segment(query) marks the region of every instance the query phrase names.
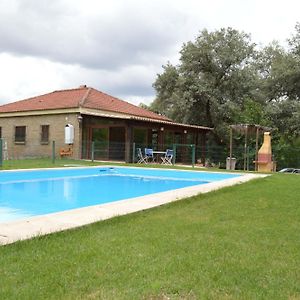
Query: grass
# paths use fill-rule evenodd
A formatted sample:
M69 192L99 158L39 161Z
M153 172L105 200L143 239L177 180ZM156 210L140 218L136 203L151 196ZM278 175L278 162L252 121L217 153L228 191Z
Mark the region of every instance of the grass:
M42 159L44 158L39 159L33 158L35 159L5 160L3 161L3 165L2 170L17 169L21 169L42 168L55 168L62 167L70 165L80 165L87 166L98 165L102 163L81 160L65 159L56 159L54 163L53 163L51 159L47 158Z
M163 168L182 169L191 170L191 166L174 165L174 166L158 164L138 164L114 162L110 161L105 162L85 160L65 159L67 158L61 159L56 159L54 164L50 158L40 158L42 159L33 158L31 159L9 160L4 160L1 170L25 169L40 168L56 168L72 166L88 166L107 165L124 166L128 166L157 168ZM205 171L218 171L227 172L225 169L221 170L216 168L212 168L206 169L205 167ZM194 168L199 169L200 168Z
M69 231L62 232L0 247L0 299L300 299L300 198L300 176L283 174L279 174L265 178L191 198L146 211L112 219Z

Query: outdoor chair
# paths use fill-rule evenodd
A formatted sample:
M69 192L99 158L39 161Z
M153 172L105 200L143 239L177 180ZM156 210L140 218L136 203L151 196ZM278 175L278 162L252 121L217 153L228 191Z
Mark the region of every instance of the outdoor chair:
M143 163L147 164L147 162L145 158L142 153L142 149L140 148L136 148L137 157L138 159L137 163L139 164Z
M162 164L171 165L172 165L173 154L173 150L167 149L166 152L165 156L161 157L162 161Z
M150 159L152 163L153 161L154 163L155 159L153 152L153 149L149 148L145 148L145 159L148 163Z

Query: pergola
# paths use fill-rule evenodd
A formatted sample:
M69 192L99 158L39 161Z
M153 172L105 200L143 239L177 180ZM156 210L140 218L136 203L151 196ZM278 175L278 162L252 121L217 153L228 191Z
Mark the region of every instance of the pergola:
M256 137L256 146L255 161L257 161L258 155L258 144L259 134L262 133L273 130L272 129L272 128L255 124L238 124L234 125L230 125L230 156L229 154L230 160L230 165L231 167L232 155L233 134L233 131L240 133L245 135L244 150L244 170L246 170L247 162L247 154L248 140L248 136L253 135L257 136ZM257 171L257 164L255 164L255 171Z

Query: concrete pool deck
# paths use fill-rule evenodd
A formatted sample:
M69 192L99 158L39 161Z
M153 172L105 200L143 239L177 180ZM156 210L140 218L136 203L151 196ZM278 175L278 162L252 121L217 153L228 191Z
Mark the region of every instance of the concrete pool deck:
M169 191L128 199L118 201L109 203L81 208L55 213L27 218L22 220L16 221L0 222L0 245L6 245L21 240L29 239L36 236L44 235L85 225L99 221L127 214L144 210L182 199L200 194L205 193L225 187L243 183L253 179L268 176L260 174L242 174L242 176L209 183L201 185L187 187Z

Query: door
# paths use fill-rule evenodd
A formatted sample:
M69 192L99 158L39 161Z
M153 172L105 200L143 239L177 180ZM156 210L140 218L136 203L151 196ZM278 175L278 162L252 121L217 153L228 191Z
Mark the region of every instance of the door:
M109 159L111 160L124 161L125 159L125 127L110 127L109 132Z

